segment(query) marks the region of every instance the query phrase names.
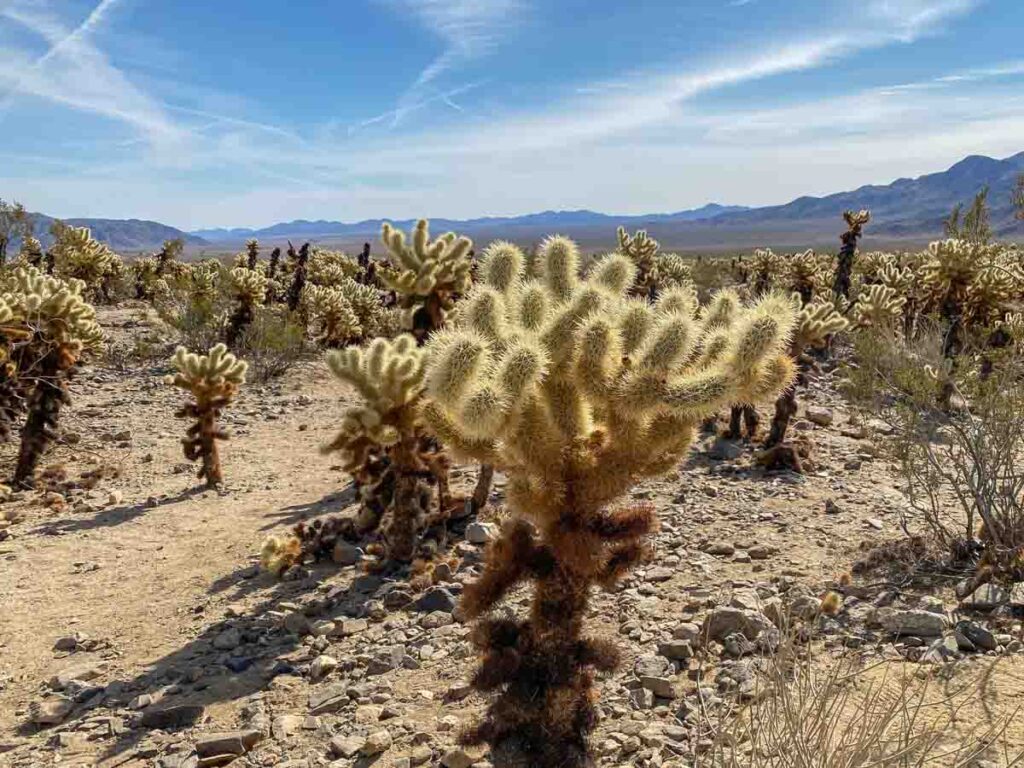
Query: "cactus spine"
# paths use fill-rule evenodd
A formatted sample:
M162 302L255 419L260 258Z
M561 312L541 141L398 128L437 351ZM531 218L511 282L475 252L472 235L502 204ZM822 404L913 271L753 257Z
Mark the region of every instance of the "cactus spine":
M245 379L247 364L229 352L224 344L217 344L205 355L197 355L179 346L170 361L177 373L166 378L167 383L188 391L194 400L186 404L175 414L179 418L189 418L194 420L182 441L186 460L202 462L197 477L205 479L207 487L214 488L223 483L223 474L217 445L218 441L228 439L228 434L217 424L222 410L230 404Z
M789 382L794 365L785 353L795 316L789 300L773 295L719 323L696 320L689 304L664 297L654 305L627 296L636 268L623 256L607 257L619 263L582 281L578 274L579 252L574 242L555 236L541 246L541 280L525 281L522 262L511 264L499 283L487 278L467 296L454 325L429 339L424 416L452 452L494 465L509 475L508 502L514 515L490 550L484 574L464 591L462 609L477 625L472 638L484 656L473 685L496 696L482 722L463 735L465 743L489 743L495 766L578 767L593 765L587 738L596 721L594 670L613 670L619 657L612 643L582 634L591 587L610 586L649 553L645 539L655 524L654 510L646 506L611 507L637 479L670 471L686 452L703 417L725 404L774 398ZM534 582L533 603L527 618L487 616L510 591L525 580Z

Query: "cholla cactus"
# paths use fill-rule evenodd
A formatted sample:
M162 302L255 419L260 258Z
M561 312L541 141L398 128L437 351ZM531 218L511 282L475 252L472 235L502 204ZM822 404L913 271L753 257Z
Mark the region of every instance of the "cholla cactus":
M308 278L310 282L321 286L336 287L348 279L357 277L362 272L358 262L341 252L323 250L314 247L311 253L308 266Z
M37 268L41 267L44 253L40 241L29 233L23 240L20 248L19 259L24 266L32 266Z
M784 271L784 281L787 289L796 293L800 296L802 305L808 305L816 295L820 294L827 284L827 278L823 264L813 250L810 249L802 253L793 255L786 261Z
M392 341L377 337L366 349L354 348L330 353L327 358L330 369L338 379L355 387L362 397L362 404L350 407L344 414L338 435L324 450L339 453L345 469L353 475L360 490L361 508L351 533L355 538L379 529L383 537L384 554L393 560L407 562L415 556L420 535L428 524L442 518L448 512L447 483L448 459L424 430L418 413L423 386L425 355L411 335L405 334Z
M683 257L673 253L659 254L658 263L658 273L661 290L675 287L690 286L694 284L692 267Z
M3 297L25 338L23 348L18 351L20 372L32 378L32 387L27 404L28 415L21 433L21 443L14 481L16 485L25 487L33 485L35 469L41 456L56 437L56 430L62 406L69 402L67 383L71 371L84 353L98 351L103 345L103 335L96 321L94 308L81 296L85 285L80 280L64 280L44 275L33 267L15 270L15 291Z
M131 262L130 271L134 279L135 297L140 300L159 300L166 296L169 290L169 286L159 270L159 262L151 257L143 257Z
M395 264L378 270L379 277L386 286L399 295L399 305L407 312L407 326L421 344L430 333L444 326L447 315L454 307L457 297L467 292L472 284L472 241L449 232L434 240L430 239L428 221L420 220L412 233L411 244L407 242L404 234L387 223L382 226L382 240Z
M30 334L18 314L18 303L14 296L0 296L0 441L8 442L16 424L24 409L24 387L27 382L19 380L17 360L15 354L15 343L29 338Z
M55 267L54 274L62 278L82 280L92 298L102 297L104 285L109 283L111 276L120 271L120 258L105 245L92 238L90 230L84 227L65 226L55 227L56 239L50 251L53 255Z
M632 236L628 234L625 228L620 226L617 230L618 248L618 253L628 258L635 268L636 274L633 285L630 291L631 295L652 299L656 297L660 284L658 257L660 245L643 230L639 230Z
M579 250L572 241L555 236L541 250L542 279L524 282L521 262L499 271L513 279L477 286L462 304L456 324L432 336L427 345L425 418L450 451L494 465L508 475L507 500L513 516L490 551L483 576L465 590L461 609L478 624L473 636L484 660L473 681L478 690L501 692L481 724L462 736L469 743L490 742L495 764L546 767L591 765L587 737L597 717L592 669L611 670L619 656L610 642L581 636L592 586L610 585L648 554L647 536L655 524L653 509L647 505L609 509L638 479L668 472L685 455L703 418L725 403L771 399L789 383L794 367L786 352L795 317L789 299L771 294L753 308L711 313L698 321L675 295L666 294L655 304L628 296L636 267L624 256L612 255L585 281L578 277ZM521 582L534 581L533 605L528 618L484 617Z
M253 270L243 267L234 267L230 273L232 288L237 304L227 324L225 340L230 347L235 345L245 327L252 323L255 316L255 309L265 301L268 280L259 270Z
M246 243L246 262L245 266L251 271L255 271L258 265L259 249L259 244L258 240L254 238L250 238Z
M778 284L783 272L783 260L770 249L757 249L750 261L750 269L752 277L752 290L755 297L763 295L771 290Z
M316 336L319 343L329 347L343 346L361 337L363 330L352 306L341 289L308 284L304 290L303 297L305 313L317 329Z
M842 245L838 256L833 287L833 294L849 300L854 261L859 239L861 238L863 228L870 220L870 211L862 210L858 212L848 211L844 212L843 217L847 225L847 231L840 236Z
M853 320L859 327L886 327L894 325L902 316L904 306L906 299L898 295L894 289L882 284L869 285L859 299L853 310Z
M183 253L184 249L184 241L180 238L165 240L160 251L156 257L156 272L157 276L162 277L172 269L172 265L176 263Z
M167 383L188 391L194 398L175 414L178 418L189 418L195 420L182 441L186 460L202 462L197 477L205 479L207 487L214 488L224 482L217 444L218 440L227 440L228 434L217 424L222 410L230 404L244 380L248 364L228 352L225 344L217 344L205 355L197 355L179 346L170 362L178 372L166 379Z
M310 254L310 243L304 243L297 253L289 242L288 254L289 258L289 270L291 274L291 281L286 296L286 301L289 311L294 312L298 310L302 294L308 278L308 265Z
M806 305L799 311L789 351L800 370L796 381L781 393L775 403L775 410L769 434L765 442L765 447L770 449L784 443L790 422L798 411L797 386L806 384L807 365L804 361L804 354L808 349L822 347L831 335L842 332L849 327L849 321L839 313L833 303L819 300ZM798 307L803 299L798 294L793 294L794 307ZM786 451L785 456L799 458L799 453L795 451ZM801 467L797 465L790 468L800 471ZM766 462L773 466L777 462Z

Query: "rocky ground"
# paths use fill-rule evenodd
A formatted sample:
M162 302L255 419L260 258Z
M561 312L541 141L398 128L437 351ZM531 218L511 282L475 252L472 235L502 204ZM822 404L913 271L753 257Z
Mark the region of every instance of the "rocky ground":
M456 747L456 734L484 705L465 683L475 663L456 600L476 572L501 515L501 476L485 520L456 523L455 563L430 590L416 591L406 579L364 572L358 549L339 549L336 563L318 564L283 581L260 572L256 563L261 541L295 523L352 505L346 477L320 452L347 396L320 361L311 359L268 386L247 386L225 420L234 437L224 448L225 490L202 491L179 451L183 425L172 416L183 395L162 382L163 364L89 367L74 383L74 403L62 423L63 439L49 457L48 487L14 494L0 508L0 566L0 766L347 766L488 765L485 753ZM616 637L627 662L600 685L603 718L595 738L602 766L692 766L709 742L700 713L756 694L757 670L779 641L781 624L798 628L824 658L851 653L911 668L973 692L949 734L951 740L1015 713L1024 696L1019 595L985 588L959 601L955 574L920 584L875 571L855 575L835 616L820 614L821 599L871 546L900 539L898 482L868 437L881 425L855 423L827 373L815 383L794 431L815 445L815 469L805 475L767 474L756 465L753 446L706 437L679 471L633 490L658 508L657 558L611 594L595 595L589 617L596 633ZM104 325L123 342L146 330L131 310L104 311ZM1024 747L1024 729L1012 722L1004 736L1011 749ZM465 466L456 479L469 487L476 469ZM12 466L15 449L5 446L0 460Z

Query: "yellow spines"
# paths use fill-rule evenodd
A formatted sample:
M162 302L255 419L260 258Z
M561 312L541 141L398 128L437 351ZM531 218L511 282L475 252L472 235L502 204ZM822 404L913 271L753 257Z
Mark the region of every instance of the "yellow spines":
M88 228L63 225L56 228L56 239L50 250L54 257L54 270L56 275L63 278L82 280L92 293L98 290L101 282L105 276L123 267L120 258L105 245L93 239Z
M389 223L383 225L381 238L396 263L392 269L382 269L379 273L385 284L391 289L408 296L424 297L439 289L455 293L464 293L471 284L472 263L469 256L472 246L472 240L448 232L435 240L430 240L428 220L421 219L414 228L411 247L407 242L404 234Z
M759 295L772 289L779 283L783 276L783 260L770 249L757 249L750 260L750 264L752 287L755 294Z
M261 548L260 555L260 566L269 573L278 576L300 561L302 556L301 543L297 537L290 535L286 536L271 536L267 538Z
M843 215L844 220L847 224L850 230L856 230L861 228L870 222L870 212L865 209L858 211L845 211Z
M783 281L787 290L797 292L804 301L827 290L831 276L825 261L817 255L811 248L807 251L789 256L785 262L783 271L784 275Z
M361 465L364 457L358 451L369 442L378 446L392 445L400 438L403 418L411 418L422 389L424 370L424 355L412 336L405 334L393 340L378 338L364 348L354 348L332 352L327 355L328 366L336 378L353 386L361 395L363 402L346 410L343 415L341 428L333 441L323 450L340 452L349 470Z
M233 292L240 302L249 305L261 304L265 299L268 283L266 276L259 271L249 269L245 267L234 267L230 273Z
M480 262L480 281L503 293L510 291L518 281L522 279L525 262L524 253L515 245L505 241L497 241L488 246L483 253Z
M42 333L46 339L58 343L95 351L102 347L104 338L96 319L95 308L82 297L84 282L74 279L65 280L47 275L32 267L18 267L13 274L13 289L7 298L12 309L23 321L29 330Z
M189 391L198 396L209 394L222 397L231 397L244 382L248 364L231 353L224 344L217 344L204 355L193 353L182 346L178 347L170 361L177 373L166 378L167 383Z
M899 296L893 289L881 284L869 285L858 299L853 315L855 323L861 327L870 327L885 326L894 322L901 316L906 300L903 296Z
M342 289L307 284L303 290L302 301L311 322L318 326L318 341L329 346L343 345L362 336L363 330L358 317Z
M809 347L819 347L824 344L828 336L845 331L849 326L849 321L841 314L837 310L833 303L825 301L817 301L808 304L801 310L797 318L796 327L792 349L798 354Z
M699 319L694 291L684 286L665 291L657 303L627 296L632 287L619 256L609 257L584 280L567 266L576 264L578 248L565 238L551 238L540 249L540 279L526 281L519 269L503 270L503 278L474 288L466 298L453 326L433 335L427 343L425 389L427 419L458 441L462 449L476 447L478 458L526 473L519 484L526 499L549 492L552 500L563 497L559 464L591 455L593 461L635 462L635 472L653 471L687 450L687 432L671 443L672 456L645 444L648 426L675 414L690 424L723 403L773 397L790 381L792 366L783 362L797 314L788 298L773 294L747 309L733 292L722 292ZM601 494L616 483L627 482L631 472L614 470L603 483Z
M358 262L343 252L325 250L318 247L312 247L307 267L308 282L318 285L329 287L337 287L359 274L360 270Z
M614 292L620 293L626 290L632 285L637 273L637 268L627 257L617 254L610 254L599 261L594 270L592 279L602 286Z
M663 290L674 287L692 286L694 281L692 268L685 258L675 253L658 254L657 261L657 277L659 288Z

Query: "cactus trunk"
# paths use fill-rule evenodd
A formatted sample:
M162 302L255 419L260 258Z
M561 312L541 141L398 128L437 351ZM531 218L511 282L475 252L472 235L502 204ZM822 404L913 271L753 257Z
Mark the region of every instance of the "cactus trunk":
M769 435L765 443L765 448L770 448L780 444L785 441L789 425L793 417L797 414L798 404L795 384L781 394L776 401L774 414Z
M36 382L28 403L28 416L21 433L21 442L13 483L19 487L32 487L34 483L34 473L40 459L49 445L57 436L56 429L61 409L69 400L64 379L66 372L74 363L74 356L60 345L53 345L38 363Z
M470 501L471 505L471 512L475 514L482 510L486 505L489 498L493 481L494 469L494 465L485 463L480 466L476 485Z

